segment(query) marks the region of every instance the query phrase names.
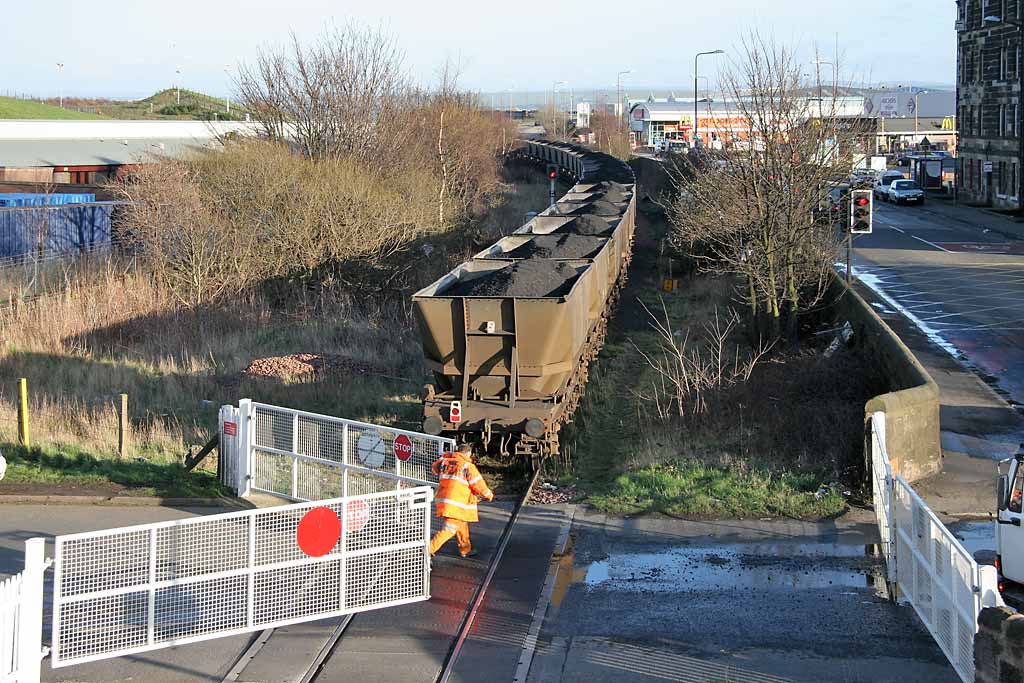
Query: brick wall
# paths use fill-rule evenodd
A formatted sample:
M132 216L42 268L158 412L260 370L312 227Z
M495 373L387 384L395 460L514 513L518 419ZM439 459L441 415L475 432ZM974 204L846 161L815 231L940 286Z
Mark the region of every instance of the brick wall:
M984 608L978 618L979 630L975 637L974 655L976 672L975 677L976 683L1024 683L1024 616L1006 607Z

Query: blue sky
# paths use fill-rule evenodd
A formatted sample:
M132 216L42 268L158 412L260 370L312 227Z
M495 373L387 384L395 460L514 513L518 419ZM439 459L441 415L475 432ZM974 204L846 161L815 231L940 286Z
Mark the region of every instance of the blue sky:
M313 39L327 24L351 21L382 26L399 40L412 74L422 82L429 82L448 57L462 63L462 85L475 90L534 90L550 88L553 80L567 80L577 89L614 88L616 71L632 68L630 90L648 87L692 87L694 52L721 48L735 54L740 35L754 28L798 49L810 62L815 41L827 59L834 59L837 33L845 78L860 82L953 82L955 66L954 0L771 1L756 0L642 0L586 2L529 1L515 3L480 0L390 0L386 2L307 0L125 0L115 3L87 3L82 0L33 0L6 3L0 34L4 47L0 77L0 94L14 92L51 97L60 90L56 62L65 63L61 78L65 94L139 98L173 84L180 68L182 86L222 95L229 89L225 66L252 59L260 45L284 43L292 29L302 39ZM714 58L702 58L701 75L715 76Z

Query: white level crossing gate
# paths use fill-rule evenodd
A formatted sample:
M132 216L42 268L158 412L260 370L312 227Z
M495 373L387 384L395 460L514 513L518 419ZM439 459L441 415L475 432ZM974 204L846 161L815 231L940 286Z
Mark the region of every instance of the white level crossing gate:
M435 476L429 470L434 459L454 446L452 440L245 401L221 409L220 477L244 496L258 489L302 503L55 537L51 655L54 668L308 621L425 600L430 597L429 533ZM4 679L3 683L37 683L39 673ZM5 633L7 621L0 623L0 643L26 634ZM37 637L41 624L41 619L22 620Z
M451 439L242 400L237 407L221 408L222 453L235 453L231 458L234 464L222 480L244 496L253 491L270 493L296 501L318 500L347 493L367 493L410 485L436 485L438 477L430 472L430 465L443 453L454 449L456 443Z

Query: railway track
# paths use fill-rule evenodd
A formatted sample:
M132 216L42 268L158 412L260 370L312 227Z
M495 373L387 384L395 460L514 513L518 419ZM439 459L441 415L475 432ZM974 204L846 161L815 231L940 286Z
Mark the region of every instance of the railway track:
M431 683L447 683L455 669L464 645L472 629L486 597L489 586L499 566L521 513L539 479L539 471L534 471L524 492L517 502L498 539L495 550L488 564L487 569L464 614L439 672L431 679ZM326 665L343 640L345 634L357 615L349 614L344 617L330 630L316 654L291 677L292 683L328 683L328 679L322 678ZM258 657L278 629L269 629L259 633L233 664L221 683L245 683L250 679L245 676L246 667Z

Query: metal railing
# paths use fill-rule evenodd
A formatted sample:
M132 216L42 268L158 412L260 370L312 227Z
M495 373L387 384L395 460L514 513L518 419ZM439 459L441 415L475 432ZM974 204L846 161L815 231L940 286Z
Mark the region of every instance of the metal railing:
M44 602L44 574L48 564L44 556L45 541L41 538L31 538L25 543L25 567L23 571L0 582L0 683L37 683L40 679L41 660L47 654L42 645L42 617Z
M878 522L891 590L897 600L911 605L963 681L969 683L974 682L974 637L977 630L977 617L982 608L1003 604L998 589L998 576L994 567L980 565L902 477L894 474L885 444L885 413L875 412L871 417L872 478L876 517Z
M226 406L221 411L221 439L226 451L233 449L221 480L234 487L240 496L246 496L252 490L274 494L295 501L306 501L420 485L437 486L437 478L429 467L443 453L454 449L456 443L451 439L254 402L244 399L237 408Z
M432 487L425 486L363 495L62 536L55 538L52 666L56 668L270 628L429 599L429 542Z

